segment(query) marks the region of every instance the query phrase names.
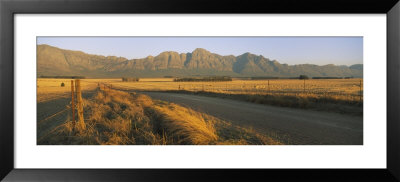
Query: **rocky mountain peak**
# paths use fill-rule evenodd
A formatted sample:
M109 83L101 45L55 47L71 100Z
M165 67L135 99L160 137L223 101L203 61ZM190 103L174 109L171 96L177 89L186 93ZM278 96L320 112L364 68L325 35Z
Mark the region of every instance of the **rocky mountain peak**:
M211 54L208 50L201 48L196 48L192 53L192 55L196 56L197 55L204 55Z

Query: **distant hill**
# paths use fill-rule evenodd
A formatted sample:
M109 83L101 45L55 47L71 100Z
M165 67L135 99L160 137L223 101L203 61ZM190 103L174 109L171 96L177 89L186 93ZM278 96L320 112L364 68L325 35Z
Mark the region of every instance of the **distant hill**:
M223 56L213 53L201 48L197 48L191 53L179 53L171 51L163 52L156 56L150 56L140 59L133 59L129 60L122 57L93 55L78 51L66 50L47 45L37 45L37 72L38 76L60 76L67 75L91 77L120 77L124 76L145 77L182 76L199 76L212 75L219 76L248 77L252 76L265 77L290 77L302 75L307 75L311 77L322 77L326 76L333 77L362 77L363 73L363 65L359 64L350 66L336 66L332 64L321 66L310 64L289 65L285 64L281 64L275 60L271 60L260 55L256 55L249 53L245 53L239 56Z

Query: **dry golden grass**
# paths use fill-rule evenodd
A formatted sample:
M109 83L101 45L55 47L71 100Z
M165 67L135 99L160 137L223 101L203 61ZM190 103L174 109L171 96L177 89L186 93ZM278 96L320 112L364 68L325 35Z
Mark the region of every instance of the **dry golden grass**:
M207 115L182 107L175 104L169 104L167 105L157 105L153 108L158 112L163 114L162 122L160 123L162 128L168 129L168 133L172 134L174 136L179 136L183 137L177 142L180 143L189 144L204 145L214 143L218 138L214 124L215 121Z
M363 106L363 86L362 79L313 79L305 80L305 88L304 85L304 80L292 79L258 80L250 80L236 79L226 82L173 82L173 78L153 78L145 79L141 78L138 82L123 82L120 80L108 80L108 84L112 84L114 88L125 90L156 91L164 91L186 93L190 93L227 98L277 106L320 110L360 116L363 114L362 104Z
M339 100L352 101L359 101L360 99L360 79L323 79L315 80L311 79L305 81L305 90L304 87L304 81L295 79L287 79L269 80L269 87L268 84L268 80L241 80L237 79L229 82L173 82L173 79L169 78L156 78L146 79L142 78L137 82L124 82L117 80L109 81L115 88L141 90L148 91L170 91L174 90L197 91L211 92L215 93L236 94L259 95L281 95L312 98L321 98L321 97ZM361 85L361 100L363 89Z
M175 79L173 78L140 78L139 81L142 82L171 82Z
M93 144L110 145L179 145L183 144L196 145L208 145L219 144L223 145L240 144L280 144L282 143L269 137L261 135L252 130L239 127L213 117L178 105L152 99L145 95L112 90L105 91L97 89L97 94L93 97L84 101L85 118L86 130L83 131L76 127L73 122L67 121L44 139L38 144L84 144L89 145Z
M360 79L334 79L306 80L305 89L304 88L304 80L288 79L269 80L269 87L267 80L245 80L235 79L230 82L173 82L173 78L140 78L139 82L124 82L120 79L81 79L83 91L92 90L97 87L97 83L105 83L113 86L113 88L138 90L149 91L172 91L181 90L195 92L200 91L216 93L231 94L262 95L276 95L295 96L301 98L326 98L336 100L355 102L360 102ZM43 79L37 79L37 101L41 102L59 97L69 97L70 91L70 79ZM361 86L361 101L363 98L362 93L364 88ZM65 87L60 87L61 83L65 83Z
M37 81L37 102L42 102L57 98L63 97L65 98L70 97L71 93L71 80L75 80L73 79L60 79L42 78L38 78ZM83 92L91 90L93 90L97 87L98 83L105 83L118 81L115 79L79 79L81 80L81 84L82 90ZM63 83L66 85L63 87L61 87L61 83Z

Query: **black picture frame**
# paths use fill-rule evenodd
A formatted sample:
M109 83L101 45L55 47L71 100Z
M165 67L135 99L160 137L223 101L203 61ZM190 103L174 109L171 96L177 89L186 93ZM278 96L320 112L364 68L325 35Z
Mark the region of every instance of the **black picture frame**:
M251 181L337 181L400 181L400 128L399 119L400 115L399 108L400 99L399 95L400 61L399 57L400 47L400 24L400 3L396 0L381 1L377 0L305 0L301 1L285 0L221 0L217 1L209 0L198 0L194 1L176 0L165 1L161 0L80 0L0 0L0 89L0 168L0 179L7 181L150 181L228 181L232 180ZM13 15L20 13L66 13L70 14L81 13L201 13L258 13L379 13L387 15L387 169L381 169L14 169L14 162L14 19Z

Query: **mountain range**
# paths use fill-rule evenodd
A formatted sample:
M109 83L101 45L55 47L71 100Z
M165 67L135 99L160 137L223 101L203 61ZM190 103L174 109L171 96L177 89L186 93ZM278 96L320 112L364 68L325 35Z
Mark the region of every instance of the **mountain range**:
M315 77L363 77L363 65L359 64L348 66L343 65L339 66L331 64L321 66L310 64L302 64L294 65L282 64L275 60L271 60L262 56L249 53L245 53L238 56L229 55L225 56L213 53L201 48L196 49L190 53L180 53L172 51L163 52L156 56L150 56L140 59L127 59L122 57L94 55L85 53L80 51L67 50L43 44L37 46L37 72L38 76L81 76L96 78L115 77L152 77L175 76L222 76L245 77L255 76L260 77L293 77L301 75L305 75Z

